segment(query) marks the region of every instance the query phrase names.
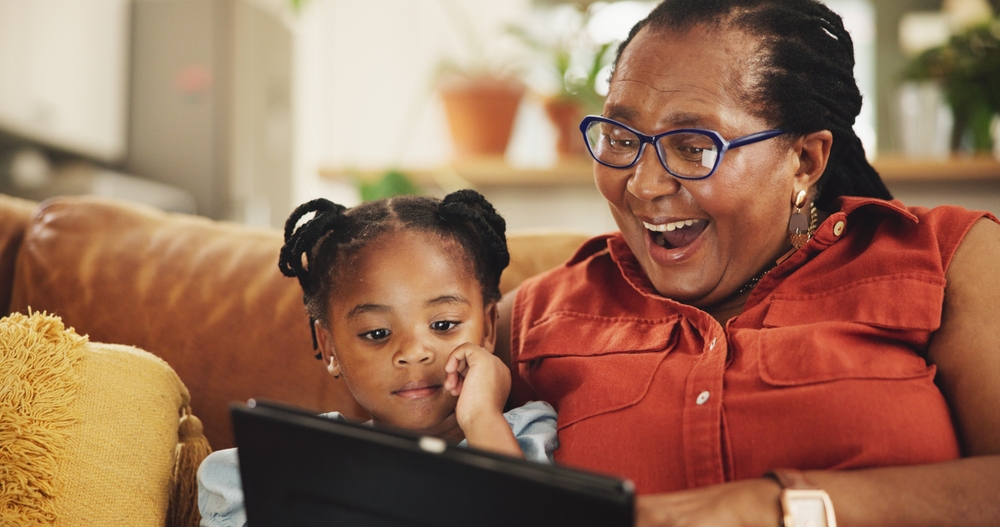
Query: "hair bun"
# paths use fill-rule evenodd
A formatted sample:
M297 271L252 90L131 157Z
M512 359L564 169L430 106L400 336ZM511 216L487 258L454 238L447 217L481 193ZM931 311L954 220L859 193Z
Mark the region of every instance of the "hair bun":
M337 221L342 217L347 208L323 198L318 198L305 203L297 207L286 221L284 228L284 238L285 242L280 251L278 266L283 275L291 277L297 277L303 290L308 290L309 278L308 260L311 256L310 251L318 239ZM315 215L300 226L299 222L311 212ZM305 258L306 265L302 265Z
M486 264L493 268L497 280L504 269L508 266L510 259L506 241L506 222L496 211L492 204L480 193L471 189L462 189L449 194L443 199L439 208L442 217L448 219L471 222L481 233L484 242L490 251L492 256Z

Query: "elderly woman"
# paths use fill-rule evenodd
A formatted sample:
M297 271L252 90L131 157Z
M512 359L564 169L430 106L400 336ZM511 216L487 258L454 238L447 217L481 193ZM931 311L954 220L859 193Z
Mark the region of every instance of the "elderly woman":
M563 266L523 284L506 302L517 402L539 398L553 403L559 412L559 462L632 479L639 494L637 511L639 525L835 525L1000 525L1000 280L993 269L1000 258L1000 227L993 216L952 207L908 208L891 198L851 128L862 103L853 75L853 44L839 17L815 0L666 0L634 28L619 50L602 117L587 117L581 125L593 158L596 185L607 200L621 232L591 239Z

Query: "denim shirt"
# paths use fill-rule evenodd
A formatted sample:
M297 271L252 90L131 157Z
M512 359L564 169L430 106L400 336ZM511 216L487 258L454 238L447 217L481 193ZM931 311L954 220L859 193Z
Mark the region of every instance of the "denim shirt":
M213 452L203 461L197 473L198 487L198 505L201 515L201 527L245 527L246 521L238 462L237 450L232 448ZM553 452L558 448L556 411L546 402L535 401L514 409L504 414L526 459L543 463L552 463ZM343 419L338 412L331 412L322 416L333 419ZM468 446L464 439L458 446Z

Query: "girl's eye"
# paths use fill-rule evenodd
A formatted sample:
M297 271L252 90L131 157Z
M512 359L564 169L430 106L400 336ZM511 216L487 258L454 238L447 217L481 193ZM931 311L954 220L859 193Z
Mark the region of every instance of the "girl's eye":
M388 329L378 329L360 334L359 336L365 339L375 341L379 341L384 339L388 337L390 333Z
M458 326L461 322L453 321L436 321L431 324L431 328L436 331L443 332L450 330Z

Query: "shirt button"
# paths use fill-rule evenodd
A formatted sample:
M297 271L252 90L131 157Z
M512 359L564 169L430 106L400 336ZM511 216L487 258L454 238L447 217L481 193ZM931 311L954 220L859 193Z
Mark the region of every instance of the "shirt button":
M702 405L709 399L710 395L709 391L703 391L697 396L696 400L696 404L698 405Z
M833 228L833 234L838 237L842 235L845 228L845 222L843 221L837 221Z
M713 350L716 344L717 340L717 338L713 338L713 339L710 343L709 350Z

